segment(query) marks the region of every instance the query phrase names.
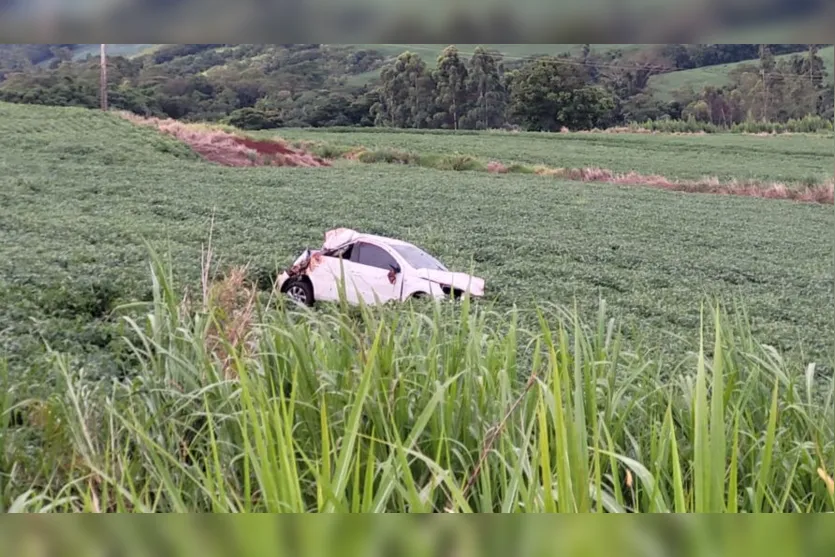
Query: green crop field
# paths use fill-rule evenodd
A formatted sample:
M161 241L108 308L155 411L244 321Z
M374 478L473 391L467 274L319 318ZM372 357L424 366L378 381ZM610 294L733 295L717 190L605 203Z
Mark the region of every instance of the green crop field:
M653 76L650 80L650 87L666 98L671 98L672 92L681 88L692 88L696 91L700 91L704 87L710 85L718 87L728 84L730 80L728 75L730 71L741 64L757 64L758 60L749 60L749 61L718 65L679 71ZM835 79L835 47L831 46L820 50L819 54L825 63L827 74L827 79L831 84ZM777 59L787 59L794 55L790 54L775 57Z
M424 132L376 129L344 130L282 130L278 132L257 132L263 137L279 136L286 139L320 142L338 146L362 146L372 149L392 149L423 153L462 153L489 160L566 167L602 167L618 172L636 171L645 174L660 174L671 178L690 179L712 176L727 179L797 182L802 181L818 181L832 177L832 134L784 135L773 137L755 137L732 134L688 135L672 135L583 133L558 134L531 132L512 133L500 132L481 133L432 131Z
M193 159L185 146L119 119L88 111L1 105L2 136L0 298L6 311L0 327L14 331L5 345L16 347L15 332L26 331L30 341L44 334L55 342L91 337L93 347L110 343L112 331L96 336L100 319L86 320L90 303L108 306L147 293L145 240L172 252L178 276L196 279L201 246L208 238L210 220L214 214L215 248L226 263L252 262L265 275L286 264L305 246L320 244L324 230L341 225L409 238L458 268L474 263L502 307L551 302L592 307L601 294L621 316L647 331L693 332L702 294L743 295L765 340L784 347L822 348L833 329L829 316L818 311L822 300L832 300L830 251L825 241L834 221L829 208L774 201L672 193L634 188L564 182L537 176L459 173L381 165L339 165L330 169L222 168ZM832 167L831 141L802 136L759 138L726 135L682 137L613 135L477 134L460 136L396 133L323 134L285 130L283 136L437 151L452 150L486 157L561 165L593 165L681 176L710 174L786 180L798 176L824 176Z
M221 167L202 161L181 143L112 115L80 109L0 104L0 393L0 510L413 511L835 510L825 479L835 464L831 339L835 338L831 206L556 180L536 175L444 171L411 166L341 162L329 168ZM261 288L305 247L320 245L325 230L341 226L405 238L434 253L449 265L485 277L489 298L477 302L345 311L330 305L309 312L271 305L248 314L220 307L230 297L211 293L203 311L181 302L185 286L200 301L200 253L211 235L214 259L222 268L248 262ZM617 167L685 176L716 174L786 179L795 174L821 176L833 165L832 149L813 137L438 134L310 132L286 129L286 137L465 153L504 160ZM248 332L250 343L234 342L230 326ZM713 317L711 302L719 298L729 311ZM703 302L706 334L700 358L700 319ZM145 242L162 256L153 266ZM751 323L732 310L741 301Z

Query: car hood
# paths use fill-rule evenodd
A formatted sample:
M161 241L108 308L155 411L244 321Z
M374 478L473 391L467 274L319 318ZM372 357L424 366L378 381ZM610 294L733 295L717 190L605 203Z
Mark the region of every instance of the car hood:
M415 273L416 276L442 285L450 286L457 289L468 292L474 296L483 296L485 283L484 279L470 275L466 273L445 271L429 269L418 269Z

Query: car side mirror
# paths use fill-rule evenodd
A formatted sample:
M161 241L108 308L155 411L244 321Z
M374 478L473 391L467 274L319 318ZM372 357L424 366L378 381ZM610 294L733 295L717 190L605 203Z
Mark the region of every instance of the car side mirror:
M391 270L396 274L402 273L401 272L401 267L396 263L390 265Z

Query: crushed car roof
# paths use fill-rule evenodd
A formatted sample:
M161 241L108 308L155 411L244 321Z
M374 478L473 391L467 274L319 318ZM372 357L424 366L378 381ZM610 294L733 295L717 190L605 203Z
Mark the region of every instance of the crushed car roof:
M325 233L325 240L323 244L323 249L328 250L337 249L351 243L362 240L369 240L392 245L412 245L407 242L377 235L361 233L349 228L339 228L330 230Z

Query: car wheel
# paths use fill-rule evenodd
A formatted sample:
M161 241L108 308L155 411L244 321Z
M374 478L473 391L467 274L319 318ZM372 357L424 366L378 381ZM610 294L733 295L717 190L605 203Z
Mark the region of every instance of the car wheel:
M306 280L293 280L285 289L285 293L287 296L295 301L308 306L312 306L314 301L312 285L307 281Z

